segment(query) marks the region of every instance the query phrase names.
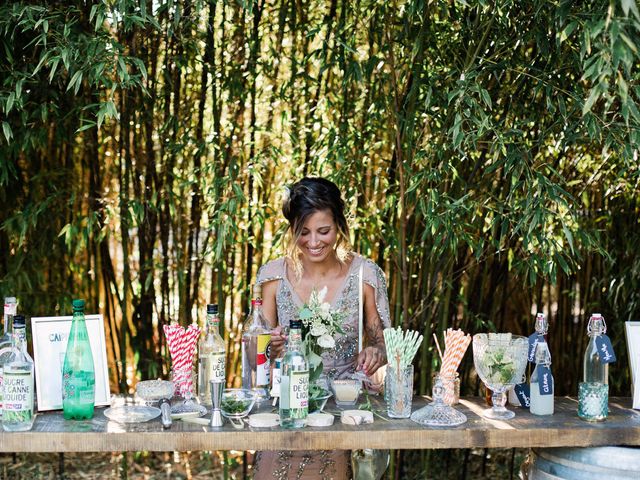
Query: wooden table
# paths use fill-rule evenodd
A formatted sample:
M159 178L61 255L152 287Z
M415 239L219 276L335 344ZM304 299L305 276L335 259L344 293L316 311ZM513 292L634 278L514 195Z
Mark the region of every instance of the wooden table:
M525 409L515 408L516 417L508 421L491 421L478 416L485 407L483 400L478 398L463 398L457 408L468 416L468 422L452 429L439 429L423 427L409 420L382 420L377 416L373 424L355 427L341 424L339 420L330 428L306 428L295 431L285 431L278 428L237 430L227 424L220 430L175 420L170 430L163 430L158 418L146 423L125 425L110 421L104 415L104 408L98 408L92 421L65 421L60 412L39 414L31 431L19 433L0 432L0 452L73 452L126 451L269 450L390 448L397 449L413 449L539 447L622 445L640 446L640 411L630 410L631 398L610 398L610 412L607 421L599 423L589 423L578 419L576 398L556 398L555 415L548 417L535 417ZM414 410L424 405L428 400L417 397L414 401ZM326 410L337 411L331 403Z

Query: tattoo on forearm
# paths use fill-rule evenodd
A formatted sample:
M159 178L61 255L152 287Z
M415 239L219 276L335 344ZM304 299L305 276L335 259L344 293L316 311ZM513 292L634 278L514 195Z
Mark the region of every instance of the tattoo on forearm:
M377 317L371 321L367 322L365 329L370 344L378 349L382 355L386 358L386 351L383 332L383 327L380 318Z

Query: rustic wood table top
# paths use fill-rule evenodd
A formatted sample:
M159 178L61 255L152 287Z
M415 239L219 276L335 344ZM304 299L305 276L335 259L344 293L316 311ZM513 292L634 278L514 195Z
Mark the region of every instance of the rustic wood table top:
M640 411L631 410L631 398L610 398L610 413L606 421L598 423L585 422L577 417L577 399L568 397L556 398L554 416L538 417L530 414L527 409L508 407L517 413L514 419L507 421L485 420L480 414L486 407L481 398L463 398L457 408L468 416L468 421L460 426L446 429L424 427L409 420L390 420L376 416L373 424L354 426L341 424L338 416L333 426L328 428L310 427L295 431L276 428L259 429L246 427L240 431L227 423L218 429L176 420L170 429L164 431L158 418L145 423L121 424L104 417L105 408L97 408L91 421L64 421L61 412L39 413L32 430L27 432L0 432L0 452L87 452L110 451L168 451L348 449L375 448L410 449L544 447L573 447L615 445L640 445ZM414 399L413 411L427 404L429 399L418 397ZM383 413L381 400L374 400L374 409ZM325 411L340 413L333 404L329 403Z

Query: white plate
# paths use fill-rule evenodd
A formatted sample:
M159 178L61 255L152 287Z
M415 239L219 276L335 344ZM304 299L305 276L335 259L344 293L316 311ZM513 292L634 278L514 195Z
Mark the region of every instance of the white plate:
M279 424L280 419L278 414L266 413L259 413L257 414L249 415L248 420L250 427L263 428L277 427Z
M160 416L160 409L155 407L136 405L124 405L106 409L103 414L111 420L121 423L139 423L146 422Z

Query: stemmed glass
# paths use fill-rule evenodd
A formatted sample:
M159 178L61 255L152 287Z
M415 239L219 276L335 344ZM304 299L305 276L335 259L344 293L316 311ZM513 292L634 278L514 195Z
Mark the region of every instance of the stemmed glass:
M199 404L194 401L193 390L195 382L194 379L194 373L190 364L189 366L180 368L174 368L171 373L173 382L176 389L176 393L183 398L183 402L179 403L173 404L171 410L172 417L177 418L185 416L202 416L206 414L208 410L204 406Z
M498 334L489 333L489 334L480 333L473 336L473 355L475 368L479 376L486 386L493 392L492 399L493 407L483 411L483 417L491 419L506 420L514 417L515 413L505 408L507 396L505 392L511 387L520 381L524 373L527 364L528 342L526 337L511 335L510 333Z

